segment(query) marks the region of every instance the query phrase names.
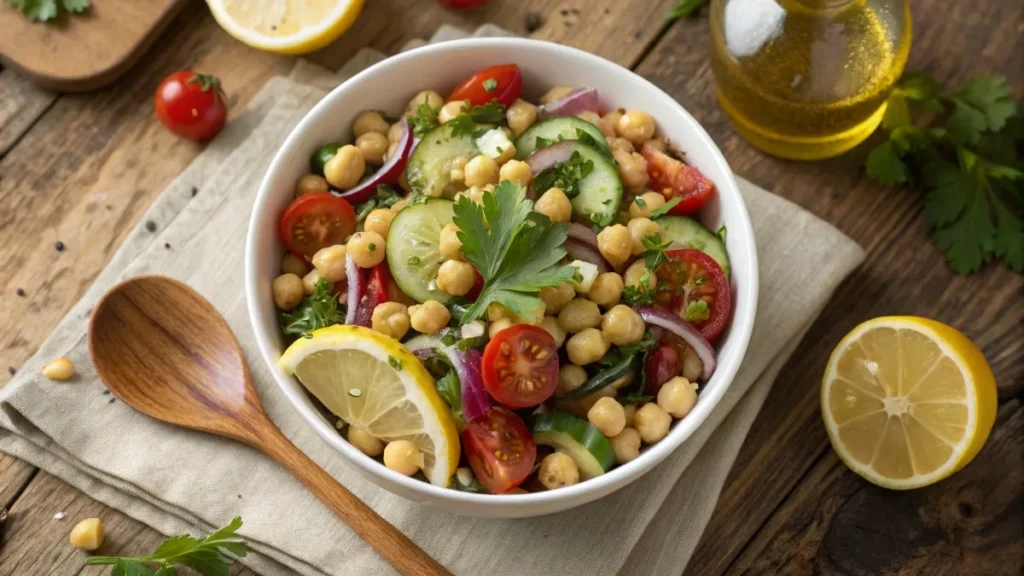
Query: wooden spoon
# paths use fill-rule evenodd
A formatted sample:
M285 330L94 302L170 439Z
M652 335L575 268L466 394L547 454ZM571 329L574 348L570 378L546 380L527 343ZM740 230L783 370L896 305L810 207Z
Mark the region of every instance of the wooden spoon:
M98 375L118 398L145 414L162 421L235 439L254 447L283 465L398 571L403 575L451 574L300 451L277 428L264 413L240 347L226 321L208 301L180 281L160 276L140 276L128 280L112 288L100 301L91 315L88 337L89 352Z

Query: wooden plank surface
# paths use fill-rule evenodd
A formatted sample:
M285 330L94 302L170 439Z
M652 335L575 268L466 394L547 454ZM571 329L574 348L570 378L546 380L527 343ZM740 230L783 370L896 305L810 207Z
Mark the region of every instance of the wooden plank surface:
M869 260L842 288L784 370L745 445L690 568L691 574L772 573L971 573L967 559L995 574L1019 573L1024 525L1010 512L1022 502L1021 432L1020 397L1024 387L1024 310L1020 303L1023 279L996 265L967 278L950 275L931 241L919 192L884 189L864 179L865 146L837 159L808 164L779 161L760 154L736 136L713 100L705 18L677 22L666 30L661 17L670 0L494 1L485 9L468 15L446 12L426 0L371 1L353 29L342 40L312 57L321 64L336 68L365 45L391 53L411 38L428 37L443 22L471 29L487 21L524 34L526 13L536 11L543 23L531 36L581 47L639 71L679 100L705 125L737 172L831 221L869 250ZM7 264L0 288L0 323L0 380L33 352L68 308L77 300L154 198L201 149L168 135L153 118L149 97L161 77L186 66L219 75L230 92L233 115L269 77L286 72L294 60L253 51L228 38L197 0L191 2L130 75L109 88L89 95L61 97L29 87L16 75L0 71L0 95L19 95L14 107L0 99L0 258ZM828 446L818 415L817 388L828 352L843 334L864 318L893 312L931 316L961 328L983 348L995 371L1004 402L994 435L975 463L951 480L907 496L875 489L840 465ZM143 553L163 537L23 462L5 456L0 459L0 504L12 508L0 554L0 574L87 574L65 539L75 517L101 516L111 537L104 553ZM915 43L911 66L931 72L943 83L954 83L981 72L1003 71L1021 95L1022 5L1015 0L986 0L951 5L940 0L914 2ZM923 532L904 545L872 536L873 513L897 515L896 525ZM60 503L78 515L54 522L51 503ZM60 254L52 247L59 238L68 247Z

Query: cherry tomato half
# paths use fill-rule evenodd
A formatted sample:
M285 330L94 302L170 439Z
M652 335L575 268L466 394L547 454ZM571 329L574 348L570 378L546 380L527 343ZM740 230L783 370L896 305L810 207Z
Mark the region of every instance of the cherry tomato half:
M510 106L520 97L522 89L522 77L519 67L514 64L506 64L492 67L478 72L459 85L452 94L448 101L463 100L469 100L472 106L479 106L495 100L506 106Z
M191 71L179 71L167 76L159 85L154 95L154 104L157 117L171 132L183 138L200 141L210 139L220 131L224 124L227 114L224 94L218 79L212 76L195 73Z
M283 213L279 222L279 234L281 242L294 254L310 258L322 248L343 243L356 229L357 217L353 208L348 202L328 192L307 193L292 201Z
M485 348L481 368L485 388L494 399L503 405L514 408L523 408L537 405L546 400L554 393L559 374L559 364L557 348L551 335L539 327L523 324L519 324L498 332Z
M668 201L678 196L683 199L668 212L671 214L691 214L701 209L715 192L715 185L697 169L669 156L645 143L642 147L642 155L648 161L649 188L662 194Z
M439 0L439 4L443 7L455 10L469 10L478 8L486 4L487 0Z
M678 375L682 367L682 363L677 349L670 344L661 344L647 355L645 363L645 392L649 395L656 396L664 383Z
M393 282L387 263L383 262L368 271L357 269L360 274L368 273L368 281L366 285L365 292L360 298L357 307L354 321L355 325L368 327L372 326L372 315L376 306L390 300L390 286Z
M700 250L691 249L666 250L667 260L657 269L657 277L660 285L665 281L665 290L659 292L656 297L656 303L669 307L679 316L696 327L709 342L713 343L724 329L731 314L731 289L723 271L717 262Z
M537 456L537 447L522 420L515 414L501 407L492 407L487 414L469 422L461 437L462 444L471 467L476 476L489 492L497 494L506 492L516 487L526 479L531 472Z

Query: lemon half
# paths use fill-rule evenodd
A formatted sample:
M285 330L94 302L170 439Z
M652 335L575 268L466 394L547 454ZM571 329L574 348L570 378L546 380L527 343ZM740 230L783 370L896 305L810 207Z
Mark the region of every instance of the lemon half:
M302 54L325 47L348 30L361 12L365 0L207 0L210 9L220 26L234 38L252 47L267 51L288 54Z
M917 317L881 317L864 322L848 334L833 351L822 383L821 410L831 443L838 456L854 471L871 482L892 489L910 489L929 485L949 476L967 465L982 448L994 424L997 408L997 390L992 372L980 350L960 332L939 322Z

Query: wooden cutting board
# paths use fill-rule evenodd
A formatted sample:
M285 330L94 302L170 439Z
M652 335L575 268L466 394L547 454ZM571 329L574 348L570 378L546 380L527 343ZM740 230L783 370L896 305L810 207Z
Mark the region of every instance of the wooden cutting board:
M0 61L50 89L67 92L80 92L94 89L114 81L139 58L185 4L187 0L94 0L88 13L77 15L62 14L55 20L45 23L31 22L5 3L0 2Z

